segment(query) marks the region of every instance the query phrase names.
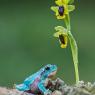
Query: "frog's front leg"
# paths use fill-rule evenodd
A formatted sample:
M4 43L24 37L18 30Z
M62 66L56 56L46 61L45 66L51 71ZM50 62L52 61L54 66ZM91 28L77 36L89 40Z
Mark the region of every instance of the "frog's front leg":
M41 92L45 95L47 95L51 93L52 92L48 89L46 89L46 87L44 85L45 81L42 81L38 83L38 87Z

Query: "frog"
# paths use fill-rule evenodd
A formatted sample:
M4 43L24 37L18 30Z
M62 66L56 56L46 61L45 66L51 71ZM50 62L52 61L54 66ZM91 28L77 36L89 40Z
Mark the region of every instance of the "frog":
M15 86L15 87L17 90L29 93L32 95L36 95L40 93L44 95L48 95L52 92L50 90L46 88L45 83L47 79L55 76L57 72L57 66L53 64L48 64L46 65L40 69L40 70L26 78L23 82L22 84L16 85Z

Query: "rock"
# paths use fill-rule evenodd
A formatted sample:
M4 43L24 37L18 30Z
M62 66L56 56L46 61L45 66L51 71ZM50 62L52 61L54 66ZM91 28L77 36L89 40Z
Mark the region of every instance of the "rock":
M24 92L19 91L15 89L8 89L4 87L0 87L0 95L20 95Z
M85 83L84 81L80 81L76 84L75 85L71 85L71 86L64 83L64 81L59 78L58 78L55 80L48 79L45 84L46 88L50 90L51 90L51 94L49 95L95 95L95 82L93 83L89 82ZM2 87L0 87L0 95L35 95L33 94L32 94L24 92L19 91L15 89L9 89ZM37 95L43 95L41 94L34 94Z

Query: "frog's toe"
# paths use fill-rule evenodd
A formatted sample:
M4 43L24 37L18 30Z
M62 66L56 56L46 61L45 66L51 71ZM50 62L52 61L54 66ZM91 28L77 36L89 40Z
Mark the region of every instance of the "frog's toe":
M16 89L20 90L21 91L25 91L30 89L24 84L19 84L21 85L16 85Z

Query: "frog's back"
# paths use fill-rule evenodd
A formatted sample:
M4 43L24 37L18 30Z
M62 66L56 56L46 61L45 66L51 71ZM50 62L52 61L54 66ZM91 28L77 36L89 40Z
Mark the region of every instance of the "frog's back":
M40 77L40 72L38 72L30 76L24 80L24 84L28 85L28 86L34 82L36 78Z
M16 89L17 89L21 91L25 91L30 90L30 85L32 85L36 79L40 76L40 72L38 72L30 76L23 81L25 82L19 85L16 85Z

